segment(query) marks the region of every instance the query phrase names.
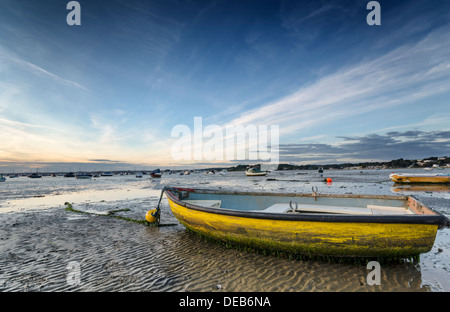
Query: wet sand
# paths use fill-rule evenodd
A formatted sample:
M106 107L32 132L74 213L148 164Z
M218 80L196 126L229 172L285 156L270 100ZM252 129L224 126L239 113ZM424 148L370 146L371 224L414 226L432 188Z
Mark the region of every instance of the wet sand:
M262 179L249 179L233 174L227 177L199 175L164 177L159 181L146 180L138 181L131 178L117 177L103 185L103 181L69 182L61 180L57 183L48 176L41 181L18 181L14 183L35 183L27 188L35 195L38 188L43 196L33 197L16 194L0 202L0 291L13 292L41 291L45 292L76 291L87 291L224 292L338 292L346 291L381 292L403 291L424 292L450 291L450 229L439 230L434 247L429 253L422 255L419 262L390 263L381 265L381 285L368 285L367 280L368 269L365 264L335 263L313 260L293 260L233 249L207 241L185 230L172 215L165 198L163 199L161 223L174 225L156 228L99 214L116 209L130 209L116 214L130 218L143 219L147 210L156 206L162 186L167 184L184 186L238 188L249 184L253 190L292 190L309 192L311 185L318 185L322 193L368 191L393 194L392 183L383 178L381 173L370 173L365 178L361 175L349 176L345 173L335 173L332 186L322 183L319 176L311 174L307 180L292 182L287 180L305 179L307 175L285 174L274 174ZM421 193L421 200L448 216L450 199L448 192L436 192ZM68 281L72 268L67 265L73 261L79 264L79 285ZM97 213L93 214L82 214L64 210L67 201L72 203L75 209ZM46 178L50 187L36 187L37 183L45 183ZM61 184L56 194L50 183ZM83 183L88 186L75 190L76 183ZM274 177L279 181L266 181ZM42 200L41 207L36 202ZM68 186L62 183L73 183Z

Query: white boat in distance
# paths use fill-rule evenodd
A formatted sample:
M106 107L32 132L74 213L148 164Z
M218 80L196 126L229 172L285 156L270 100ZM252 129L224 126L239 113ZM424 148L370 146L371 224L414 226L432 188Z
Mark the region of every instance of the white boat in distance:
M267 171L262 171L258 168L257 167L254 167L247 169L245 172L247 176L265 176L267 173Z

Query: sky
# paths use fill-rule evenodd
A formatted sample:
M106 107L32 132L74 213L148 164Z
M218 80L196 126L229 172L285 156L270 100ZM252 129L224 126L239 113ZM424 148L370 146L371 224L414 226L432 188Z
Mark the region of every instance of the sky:
M99 0L79 1L81 25L68 25L67 18L74 10L66 7L69 1L55 0L1 0L0 5L0 172L20 171L26 168L42 168L46 170L173 168L180 166L207 166L253 162L247 159L176 159L173 151L180 138L193 139L185 133L173 134L178 124L195 132L194 117L201 117L203 130L209 125L224 129L228 126L277 126L279 130L277 154L279 162L295 164L327 164L347 162L386 161L393 159L419 159L432 156L450 156L450 0L379 0L381 25L368 25L367 16L373 11L366 0L151 0ZM203 132L201 149L209 139Z

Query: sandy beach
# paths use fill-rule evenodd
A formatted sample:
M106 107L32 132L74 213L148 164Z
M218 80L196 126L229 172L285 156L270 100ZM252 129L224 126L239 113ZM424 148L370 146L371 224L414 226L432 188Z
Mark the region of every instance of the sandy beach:
M341 170L324 172L324 176L331 176L334 183L326 184L316 172L273 172L266 177L246 178L241 171L230 173L226 176L195 174L189 176L165 175L160 179L138 179L133 176L102 177L90 180L79 180L60 177L44 177L40 179L16 178L0 184L0 292L62 292L146 291L163 292L338 292L346 291L355 292L443 292L450 291L450 228L439 230L432 250L420 256L420 261L382 264L381 285L369 285L366 279L369 271L365 264L338 263L313 260L293 260L233 249L207 241L185 230L172 215L164 197L162 204L161 227L153 227L108 216L107 211L126 209L115 214L140 221L146 212L157 205L162 187L166 185L192 187L237 189L245 187L252 190L310 192L313 185L322 193L389 194L412 193L423 202L448 217L450 213L450 193L448 189L414 191L409 188L395 187L388 177L390 171L368 171ZM65 211L67 201L75 208L92 214ZM74 269L73 262L77 265L79 279L74 283L71 279Z

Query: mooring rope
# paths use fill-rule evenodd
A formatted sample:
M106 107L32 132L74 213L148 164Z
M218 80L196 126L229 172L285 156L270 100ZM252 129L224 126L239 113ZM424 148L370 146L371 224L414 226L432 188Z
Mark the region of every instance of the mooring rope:
M317 200L317 196L319 196L318 189L317 185L315 188L313 185L312 189L313 193L312 195L315 199L316 202Z

